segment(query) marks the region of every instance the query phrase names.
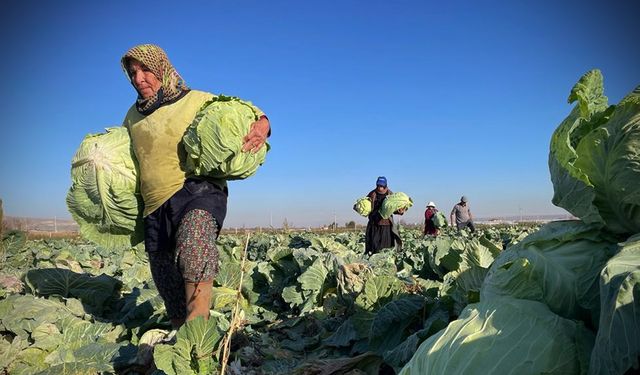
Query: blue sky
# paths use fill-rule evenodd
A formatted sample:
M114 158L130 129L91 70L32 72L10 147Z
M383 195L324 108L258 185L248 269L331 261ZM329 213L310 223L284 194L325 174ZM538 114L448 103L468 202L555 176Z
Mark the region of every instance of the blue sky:
M119 66L121 54L138 43L154 43L163 47L190 88L239 96L263 108L273 124L272 149L264 166L250 179L231 183L227 226L281 225L285 217L293 225L315 225L353 220L364 223L351 208L354 201L372 188L378 175L386 175L391 189L409 194L417 204L403 218L408 222L419 221L427 201L432 200L448 213L462 194L468 195L474 216L533 215L565 212L549 203L553 194L547 164L550 135L572 108L565 102L572 86L583 73L595 67L603 70L606 94L613 104L640 83L640 33L637 1L578 1L268 1L137 2L121 1L11 1L0 15L0 36L3 48L0 111L0 194L6 215L38 217L69 217L64 200L70 184L70 161L83 137L120 123L136 95Z

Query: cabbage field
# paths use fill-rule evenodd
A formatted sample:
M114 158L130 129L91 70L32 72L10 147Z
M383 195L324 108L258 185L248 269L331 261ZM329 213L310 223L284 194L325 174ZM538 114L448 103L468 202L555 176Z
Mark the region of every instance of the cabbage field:
M441 374L585 374L628 375L640 372L640 86L616 104L608 104L601 73L595 69L582 76L570 92L569 101L576 105L551 137L548 163L554 190L553 203L574 215L575 219L548 223L538 227L482 228L472 234L443 227L438 237L423 236L420 229L397 228L404 246L365 256L363 231L337 233L287 232L275 233L223 234L218 240L220 263L214 286L210 320L199 318L182 325L171 342L161 341L171 327L152 279L146 255L139 242L141 211L136 170L125 133L115 128L100 136L101 143L88 136L74 158L68 204L86 240L27 240L24 232L5 232L0 243L0 369L7 374L240 374L310 374L319 375L398 374L402 375ZM413 203L409 196L397 194L385 211L389 216L399 208L408 209ZM359 199L353 208L362 215L371 210L370 201ZM254 173L262 158L248 171L234 164L233 173ZM86 157L97 150L104 157L110 148L112 158ZM99 168L95 162L119 164L119 168ZM121 189L95 188L109 181ZM152 359L157 369L145 367Z
M369 257L364 255L364 234L359 232L320 234L309 233L253 234L249 237L241 297L242 322L232 341L228 374L345 373L393 373L409 360L421 342L456 318L465 306L479 301L481 284L496 256L536 229L531 227L511 227L500 230L490 228L468 237L451 231L437 238L423 238L420 230L400 230L405 244L401 253L390 250ZM29 240L20 232L8 232L3 239L0 305L0 328L3 334L0 344L0 367L10 374L75 374L144 373L135 361L138 350L144 347L144 336L170 327L160 298L152 281L145 252L136 249L112 250L77 240ZM221 265L215 284L211 320L190 322L180 331L178 344L156 346L155 359L159 374L199 374L197 358L206 357L213 369L219 366L221 340L228 328L236 298L246 237L224 234L220 239Z
M158 344L153 355L158 369L153 374L182 374L217 373L220 369L222 341L230 326L234 307L238 300L241 319L231 342L226 374L356 374L433 373L503 373L536 374L552 369L551 374L586 374L590 360L603 367L594 373L624 373L638 355L638 328L626 320L637 315L637 270L632 257L640 251L640 237L619 245L593 226L574 220L548 223L540 228L532 226L485 228L471 234L446 228L440 237L423 237L419 229L400 229L404 244L402 252L390 249L365 257L363 232L318 234L310 233L252 234L248 237L226 234L220 237L221 267L215 280L211 319L188 322L178 333L175 345ZM3 239L0 303L0 367L9 374L144 374L143 359L147 341L171 328L152 278L145 252L137 249L111 250L79 240L27 240L23 232L8 232ZM635 351L625 356L613 356L628 347ZM432 353L428 364L420 354L427 349ZM245 244L247 248L245 265L241 268ZM606 352L591 355L598 347Z

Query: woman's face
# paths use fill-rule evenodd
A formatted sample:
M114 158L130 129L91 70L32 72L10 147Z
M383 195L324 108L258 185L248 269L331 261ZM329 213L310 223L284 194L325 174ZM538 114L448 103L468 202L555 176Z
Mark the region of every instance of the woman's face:
M152 97L161 88L161 83L157 77L143 64L136 60L131 59L129 63L129 75L134 86L140 95L145 99Z

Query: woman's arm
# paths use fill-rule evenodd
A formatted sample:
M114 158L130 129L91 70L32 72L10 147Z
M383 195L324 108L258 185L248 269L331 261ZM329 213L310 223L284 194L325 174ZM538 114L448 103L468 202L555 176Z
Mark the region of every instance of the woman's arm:
M244 143L242 149L244 151L250 151L256 153L265 143L267 138L270 134L270 124L268 118L263 114L258 120L251 125L251 129L249 133L243 139Z

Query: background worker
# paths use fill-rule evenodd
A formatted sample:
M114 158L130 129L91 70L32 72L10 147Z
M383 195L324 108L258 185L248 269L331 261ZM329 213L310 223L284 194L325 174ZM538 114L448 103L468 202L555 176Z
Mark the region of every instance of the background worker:
M456 204L453 208L450 215L451 223L452 226L456 226L459 231L465 228L469 228L472 233L475 232L475 226L474 226L472 214L468 205L468 199L466 196L462 196L459 203Z
M365 234L365 252L370 255L378 252L382 249L394 247L396 243L400 243L400 240L396 233L393 233L393 221L391 216L389 219L383 219L379 212L379 210L385 198L392 193L390 189L388 189L386 177L380 176L376 181L376 188L367 194L372 203L372 210L368 217L368 222Z
M434 202L430 201L427 205L425 212L425 225L423 233L424 235L437 236L439 231L435 224L433 220L435 216L438 211Z

